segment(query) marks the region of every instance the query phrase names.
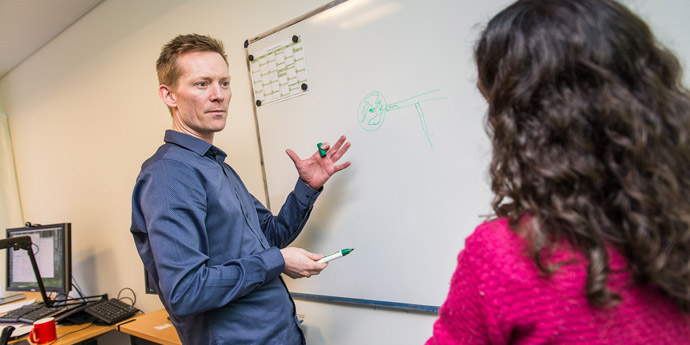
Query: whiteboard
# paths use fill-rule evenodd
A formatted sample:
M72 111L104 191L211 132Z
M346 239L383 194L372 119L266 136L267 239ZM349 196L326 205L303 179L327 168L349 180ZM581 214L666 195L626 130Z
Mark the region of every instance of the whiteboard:
M484 22L507 3L503 1L418 1L350 0L248 43L247 52L255 99L262 102L255 109L269 203L276 214L298 178L294 165L285 152L288 147L304 158L316 151L318 142L334 143L340 135L346 135L353 145L342 161L350 160L353 164L327 182L302 233L292 245L317 253L328 254L344 248L356 249L349 256L331 262L321 274L307 279L285 279L291 292L431 306L439 306L445 299L458 254L464 245L464 240L489 213L491 197L488 174L490 146L484 127L486 104L477 90L472 48ZM306 91L294 89L306 83Z
M320 275L300 280L285 279L291 291L317 297L332 296L334 301L358 299L431 306L439 306L446 297L458 252L464 247L464 240L490 211L490 194L488 171L490 145L483 126L486 104L477 90L473 51L474 44L485 23L510 2L501 0L469 1L431 0L350 0L319 13L306 15L279 27L248 45L247 54L258 57L272 49L289 45L293 36L298 37L301 74L290 80L307 85L306 91L288 93L255 107L268 198L274 212L278 210L297 179L297 172L284 150L291 147L303 158L316 151L316 143L324 141L334 142L341 134L346 134L353 145L343 160L352 160L352 166L334 176L326 185L303 232L293 245L326 255L342 248L356 248L351 255L333 262ZM690 27L679 7L690 7L688 1L623 0L625 4L645 19L660 39L674 50L687 70L690 42L685 34ZM265 99L266 94L256 93L255 100Z

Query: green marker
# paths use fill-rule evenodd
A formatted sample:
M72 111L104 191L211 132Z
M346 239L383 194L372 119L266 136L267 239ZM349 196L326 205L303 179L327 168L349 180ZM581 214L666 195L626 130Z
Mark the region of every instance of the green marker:
M318 149L320 154L321 158L325 158L327 153L327 151L321 148L322 144L323 143L318 143L317 146Z
M355 249L351 248L349 249L344 249L329 255L324 256L323 258L317 261L317 262L322 263L328 262L335 259L342 257L347 255Z

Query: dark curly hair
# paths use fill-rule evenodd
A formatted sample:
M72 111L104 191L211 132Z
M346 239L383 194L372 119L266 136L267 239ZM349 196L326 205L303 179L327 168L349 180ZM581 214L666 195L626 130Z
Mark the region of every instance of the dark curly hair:
M529 214L531 227L526 233L534 260L541 271L551 274L559 267L548 262L548 255L557 243L566 240L588 258L586 292L590 305L602 307L616 305L621 296L606 287L609 273L607 246L613 246L623 254L637 283L655 285L683 311L690 311L690 93L681 83L682 71L677 57L657 41L646 23L621 4L610 0L519 0L491 19L478 41L475 52L480 90L488 101L487 130L492 140L493 154L490 171L495 197L492 204L496 216L508 218L514 229L519 229L520 219Z

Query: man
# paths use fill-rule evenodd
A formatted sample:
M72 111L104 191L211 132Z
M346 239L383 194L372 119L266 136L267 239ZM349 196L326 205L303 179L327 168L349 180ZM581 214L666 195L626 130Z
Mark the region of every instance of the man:
M281 271L292 278L308 277L321 272L328 264L315 262L323 256L298 248L284 248L295 239L303 227L324 183L335 173L349 166L351 162L335 165L351 144L342 137L330 148L328 144L321 145L329 152L323 158L317 153L302 161L291 149L286 151L295 164L300 177L278 215L274 216L249 193L234 170L224 162L226 154L213 145L214 133L224 130L231 93L227 59L221 43L210 37L193 34L178 36L165 45L157 62L160 97L172 114L173 128L165 133L165 142L150 159L144 162L133 192L133 210L131 231L145 267L157 284L158 293L184 344L304 344L305 340L296 317L294 304L281 277Z

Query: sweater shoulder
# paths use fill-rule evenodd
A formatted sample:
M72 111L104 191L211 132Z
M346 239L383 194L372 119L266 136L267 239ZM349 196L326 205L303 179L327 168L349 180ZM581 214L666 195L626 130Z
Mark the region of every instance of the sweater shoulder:
M474 256L488 263L496 260L500 261L507 260L525 262L530 260L528 253L528 243L521 237L511 229L507 219L503 218L499 218L482 223L476 227L475 231L465 240L465 254Z

